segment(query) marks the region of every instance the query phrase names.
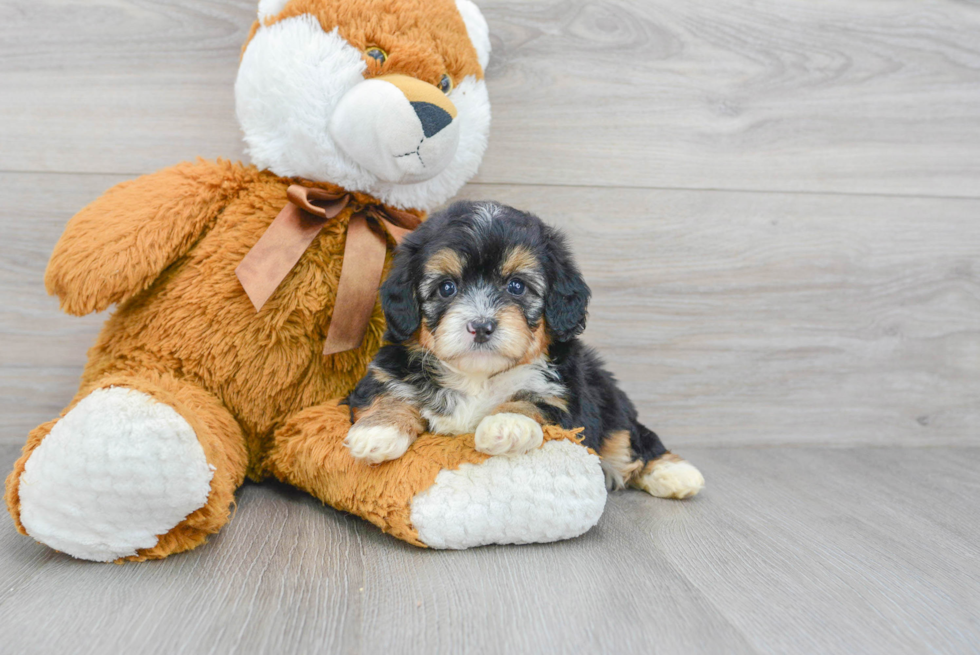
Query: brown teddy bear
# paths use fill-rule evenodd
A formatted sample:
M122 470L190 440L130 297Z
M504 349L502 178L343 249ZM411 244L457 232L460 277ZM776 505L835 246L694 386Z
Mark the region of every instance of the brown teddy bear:
M394 243L475 174L486 145L491 113L483 74L490 51L487 24L471 0L260 0L257 20L244 48L236 85L237 112L253 165L225 161L186 163L118 185L72 218L51 257L45 283L67 313L81 315L118 305L90 352L78 392L61 416L34 429L6 485L6 502L20 532L74 557L102 561L158 559L199 545L227 521L234 494L247 476L258 481L273 474L414 544L458 548L482 544L547 541L579 535L597 522L606 498L598 457L575 443L575 435L549 426L543 448L522 456L490 458L473 450L473 438L425 435L399 460L373 467L354 461L343 446L350 415L336 402L353 388L381 343L385 323L374 296Z

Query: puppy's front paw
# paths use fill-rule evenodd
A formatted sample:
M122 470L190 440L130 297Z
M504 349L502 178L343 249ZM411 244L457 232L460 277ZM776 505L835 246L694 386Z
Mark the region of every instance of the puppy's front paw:
M475 435L475 450L491 455L512 454L521 454L539 447L543 440L543 434L541 426L534 420L524 415L512 413L500 413L485 417L478 426Z
M356 423L349 431L344 442L353 457L370 464L375 464L398 458L405 453L414 440L410 435L393 426L383 425L377 425L363 426Z

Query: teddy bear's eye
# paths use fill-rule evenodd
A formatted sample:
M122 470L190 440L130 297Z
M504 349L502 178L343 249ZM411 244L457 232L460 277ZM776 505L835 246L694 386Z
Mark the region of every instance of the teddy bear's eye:
M451 91L453 87L453 83L451 79L448 74L444 74L440 80L438 87L443 93L447 94Z
M379 65L384 64L387 59L387 53L382 49L378 47L370 47L364 52L367 56L375 60Z

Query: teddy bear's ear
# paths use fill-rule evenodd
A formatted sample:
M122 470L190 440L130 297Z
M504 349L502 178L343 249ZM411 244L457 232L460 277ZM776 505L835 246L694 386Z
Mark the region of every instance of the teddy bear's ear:
M456 0L457 9L461 14L467 29L468 35L477 52L480 67L485 71L489 62L491 48L488 24L476 4L470 0Z
M258 20L264 23L265 20L278 14L282 11L289 0L259 0L258 5Z

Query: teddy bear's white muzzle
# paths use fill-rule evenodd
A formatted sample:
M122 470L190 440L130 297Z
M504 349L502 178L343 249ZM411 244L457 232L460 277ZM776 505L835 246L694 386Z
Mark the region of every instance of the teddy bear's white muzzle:
M347 92L340 101L330 121L328 128L331 136L339 148L358 164L382 180L393 183L415 183L433 178L446 168L455 156L459 141L459 126L455 108L436 88L432 88L440 97L418 92L418 85L431 86L417 81L406 89L400 80L389 81L385 76L366 80Z

